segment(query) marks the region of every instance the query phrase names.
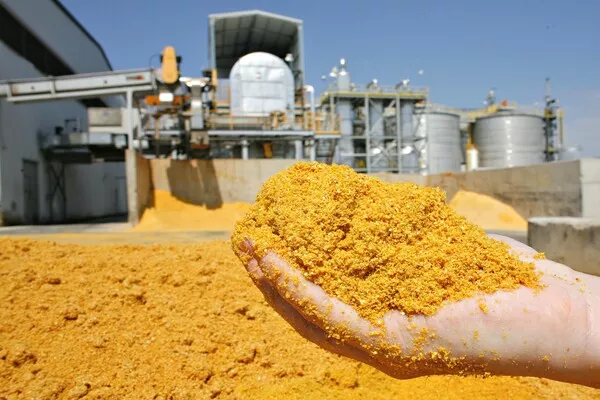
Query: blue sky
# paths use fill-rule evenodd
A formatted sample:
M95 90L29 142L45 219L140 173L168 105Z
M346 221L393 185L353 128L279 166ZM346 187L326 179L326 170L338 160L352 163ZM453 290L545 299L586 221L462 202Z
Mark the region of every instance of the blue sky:
M496 87L498 98L530 105L543 99L545 77L551 77L553 94L558 97L566 112L567 144L583 144L584 155L600 157L600 1L506 0L502 2L433 0L407 1L265 1L221 0L216 2L185 0L106 0L100 1L60 0L102 45L115 69L146 67L152 55L160 52L165 45L173 45L183 57L182 69L185 76L198 76L208 63L207 16L211 13L259 9L298 18L304 20L306 80L320 91L325 86L321 79L341 57L345 57L354 82L367 82L376 77L381 84L394 84L407 77L416 85L429 87L432 101L456 107L480 107L490 87ZM422 77L416 72L424 69Z

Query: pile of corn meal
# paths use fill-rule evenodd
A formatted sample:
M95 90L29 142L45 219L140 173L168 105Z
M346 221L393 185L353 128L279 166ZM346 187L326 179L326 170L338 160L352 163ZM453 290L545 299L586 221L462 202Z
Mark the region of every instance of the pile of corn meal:
M89 242L94 238L100 239L102 245L77 245L19 239L0 239L0 399L78 399L87 400L126 399L223 399L258 400L279 398L288 400L431 399L461 400L510 398L515 399L600 399L600 390L537 378L432 376L407 380L394 379L366 365L332 354L303 338L265 302L261 293L253 284L226 242L168 245L107 245L109 235L74 235L68 240ZM170 234L151 238L166 241L178 236ZM132 233L130 241L137 241L147 233ZM123 234L112 239L122 242Z
M234 246L238 246L246 239L253 239L259 257L270 250L275 252L304 274L307 279L319 285L329 294L351 305L364 317L374 321L390 310L398 310L410 315L419 314L432 315L446 302L453 302L470 297L477 293L492 293L499 290L513 290L522 285L532 288L539 288L539 278L532 263L524 263L510 253L507 245L489 238L481 228L469 222L445 204L445 193L437 188L422 187L411 183L385 183L376 178L356 173L350 167L301 162L271 177L263 186L254 205L244 219L237 224L232 238Z

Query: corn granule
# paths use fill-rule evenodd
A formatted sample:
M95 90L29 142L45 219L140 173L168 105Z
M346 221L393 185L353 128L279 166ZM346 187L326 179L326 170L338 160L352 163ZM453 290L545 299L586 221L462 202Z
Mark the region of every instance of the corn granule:
M523 262L510 253L508 245L489 238L483 229L468 221L445 203L445 193L439 188L424 187L410 183L385 183L376 178L357 173L347 166L301 162L273 176L263 185L254 205L242 220L237 223L232 238L233 246L240 246L245 239L253 240L258 257L272 250L304 274L308 280L322 287L326 293L352 306L363 317L375 321L391 310L398 310L410 315L432 315L446 302L453 302L470 297L477 293L492 293L499 290L514 290L523 285L530 288L539 288L539 277L532 263Z

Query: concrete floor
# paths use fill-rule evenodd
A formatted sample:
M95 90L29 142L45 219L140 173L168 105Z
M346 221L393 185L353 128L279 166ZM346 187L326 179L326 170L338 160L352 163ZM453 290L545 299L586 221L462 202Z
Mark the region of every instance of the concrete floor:
M91 224L80 224L34 226L0 227L0 237L4 236L69 243L88 244L142 244L146 245L157 244L184 244L218 240L229 240L232 231L177 231L135 232L130 230L131 226L127 223L107 223Z
M70 224L48 225L24 225L16 226L0 227L0 236L5 235L16 235L20 236L25 235L50 234L71 233L97 233L101 232L105 233L123 231L128 229L132 226L126 222L109 222L107 223L84 223Z
M131 224L124 222L108 222L106 223L89 223L49 225L22 226L0 227L0 236L27 237L42 240L48 240L64 242L96 244L94 243L113 243L117 244L124 243L149 244L158 243L193 243L201 241L220 240L229 240L232 231L184 231L166 232L162 231L152 232L130 232ZM491 230L487 232L510 237L523 243L527 244L527 231L495 231Z

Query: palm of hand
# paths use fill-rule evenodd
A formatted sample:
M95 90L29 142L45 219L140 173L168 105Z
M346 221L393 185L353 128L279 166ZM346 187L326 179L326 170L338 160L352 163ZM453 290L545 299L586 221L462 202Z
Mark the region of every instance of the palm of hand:
M349 305L327 295L320 287L305 280L303 276L275 254L271 253L262 258L255 257L251 242L247 241L244 248L235 251L251 256L246 267L254 282L274 309L303 336L328 350L365 363L398 378L409 378L423 375L457 373L484 373L533 376L542 376L578 383L598 385L595 368L581 374L573 379L562 372L586 364L591 355L600 351L589 344L598 342L591 328L573 332L574 327L586 327L589 323L589 292L600 293L600 279L577 273L565 266L546 260L533 260L536 251L509 238L494 235L495 239L507 242L523 260L535 262L545 288L538 293L524 287L512 292L498 292L467 299L443 306L433 317L417 316L408 317L397 311L390 311L384 317L379 327L360 317Z

